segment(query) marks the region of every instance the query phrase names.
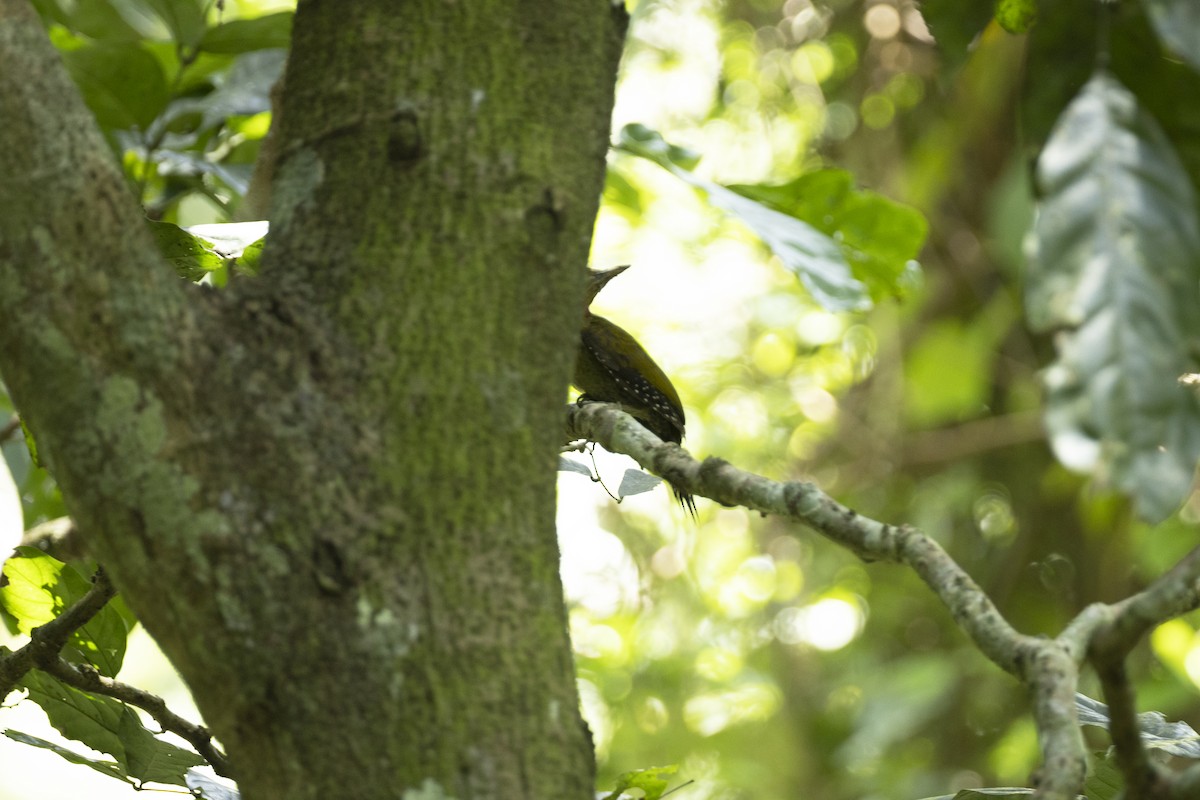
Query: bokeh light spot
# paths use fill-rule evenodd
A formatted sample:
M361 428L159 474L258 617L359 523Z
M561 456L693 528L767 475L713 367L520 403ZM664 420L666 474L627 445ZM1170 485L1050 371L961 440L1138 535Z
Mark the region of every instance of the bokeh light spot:
M865 13L863 19L864 27L873 38L880 39L890 39L894 37L900 32L902 23L899 12L894 6L884 3L880 3L870 7Z

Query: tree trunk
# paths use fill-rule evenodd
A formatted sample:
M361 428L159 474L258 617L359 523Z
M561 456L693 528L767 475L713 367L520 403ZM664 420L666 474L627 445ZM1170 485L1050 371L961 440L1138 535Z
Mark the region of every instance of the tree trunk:
M201 712L228 749L246 798L399 797L418 787L428 797L583 798L593 790L592 744L579 714L558 571L554 524L556 452L581 309L583 267L603 177L614 79L624 31L624 11L603 2L301 2L285 84L270 238L262 275L218 292L179 282L158 257L109 152L25 0L0 0L0 370L88 543L192 689Z

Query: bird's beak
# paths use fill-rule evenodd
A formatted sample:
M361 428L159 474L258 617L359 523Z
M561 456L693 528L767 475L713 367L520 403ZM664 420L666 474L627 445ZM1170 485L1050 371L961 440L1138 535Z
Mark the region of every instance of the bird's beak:
M599 292L607 283L632 266L627 264L603 270L593 270L589 271L589 276L587 296L588 305L592 301Z

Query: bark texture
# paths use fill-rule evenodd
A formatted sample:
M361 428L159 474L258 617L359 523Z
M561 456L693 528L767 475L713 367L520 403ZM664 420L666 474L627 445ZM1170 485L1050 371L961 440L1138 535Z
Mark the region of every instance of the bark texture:
M262 276L218 293L179 282L157 256L117 167L25 0L0 0L0 370L87 542L192 688L201 711L227 748L246 798L370 797L581 798L592 794L592 744L579 715L558 570L554 525L556 452L581 309L583 269L602 180L615 73L624 31L624 10L601 2L300 2L284 92L269 241Z

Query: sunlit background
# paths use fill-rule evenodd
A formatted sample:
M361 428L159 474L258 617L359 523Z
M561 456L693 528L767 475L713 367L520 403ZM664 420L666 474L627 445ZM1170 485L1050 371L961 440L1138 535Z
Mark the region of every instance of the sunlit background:
M869 517L916 525L942 542L1023 632L1053 634L1088 602L1118 600L1168 567L1191 546L1196 507L1154 530L1134 521L1126 501L1090 488L1053 461L1040 431L1038 377L1049 343L1026 332L1021 305L1022 238L1033 212L1026 172L1037 142L1016 132L1026 40L989 27L979 38L936 43L912 1L643 0L634 4L612 127L638 122L703 155L696 173L719 183L782 183L823 165L850 169L861 185L918 208L931 222L920 288L862 315L832 314L817 306L747 228L710 207L696 191L647 161L614 153L592 252L594 266L635 265L603 291L594 309L634 332L678 386L688 414L686 448L777 479L809 479ZM611 497L631 461L599 452L570 456L597 471L602 484L570 471L560 475L558 524L583 711L594 734L602 789L624 771L674 763L684 798L923 798L976 786L1027 785L1038 747L1020 687L975 651L920 582L901 568L863 563L807 530L700 499L698 521L692 523L664 488L615 502ZM1141 705L1197 724L1200 648L1195 618L1163 624L1134 659ZM129 788L0 737L0 798L130 797ZM122 678L166 695L177 712L196 715L168 669L139 631ZM0 725L55 738L32 703L0 713ZM180 224L222 221L213 202L196 198L180 210ZM28 506L35 509L26 458L13 443L4 447ZM225 15L257 15L281 4L227 1Z

